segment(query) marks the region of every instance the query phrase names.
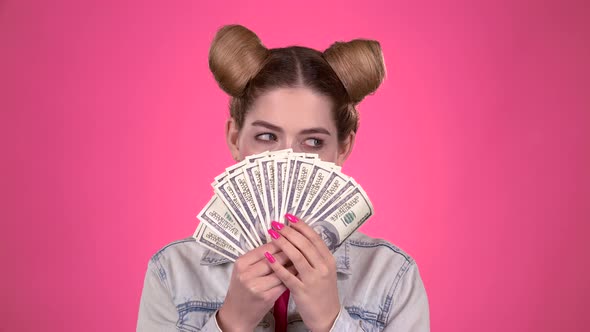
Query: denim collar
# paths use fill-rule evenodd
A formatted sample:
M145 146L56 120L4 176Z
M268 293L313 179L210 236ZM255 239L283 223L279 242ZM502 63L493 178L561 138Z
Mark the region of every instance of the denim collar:
M337 272L349 275L352 273L350 266L349 257L350 245L347 240L334 252L334 256L336 260L336 264ZM211 250L206 249L203 255L202 254L200 265L207 265L211 266L220 265L232 262L229 259Z

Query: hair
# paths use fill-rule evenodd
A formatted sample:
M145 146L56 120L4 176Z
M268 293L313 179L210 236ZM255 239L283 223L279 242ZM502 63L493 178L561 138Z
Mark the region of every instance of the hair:
M379 87L385 75L385 67L380 44L373 40L357 39L347 42L336 42L323 52L301 46L267 49L255 33L240 25L227 25L219 29L211 45L209 53L209 67L219 85L230 97L230 116L235 120L238 130L242 128L246 114L257 97L273 89L293 87L305 87L330 98L333 104L333 117L337 126L339 140L344 140L350 133L358 131L359 117L356 105Z

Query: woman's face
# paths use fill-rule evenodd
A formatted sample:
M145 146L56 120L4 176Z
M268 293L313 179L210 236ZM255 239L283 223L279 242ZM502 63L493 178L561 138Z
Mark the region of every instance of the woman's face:
M269 151L291 148L296 152L317 153L322 160L333 162L341 166L351 151L354 141L354 132L342 142L338 141L336 124L332 117L332 102L328 97L317 94L307 88L279 88L266 93L261 96L256 100L247 114L242 129L239 131L233 119L228 120L226 131L228 145L235 160L241 160L249 155Z

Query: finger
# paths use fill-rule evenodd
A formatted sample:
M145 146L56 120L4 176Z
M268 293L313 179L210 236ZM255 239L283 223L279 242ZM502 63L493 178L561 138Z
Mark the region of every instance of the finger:
M277 253L280 249L274 243L270 242L263 245L254 249L253 249L241 256L236 260L236 263L240 262L240 264L244 266L248 266L254 264L264 258L264 253L269 252L273 254Z
M286 254L289 259L293 264L299 273L306 273L312 269L312 267L305 256L287 239L274 230L270 228L268 231L272 238L274 243L279 247L282 252Z
M324 263L325 259L318 251L314 244L296 229L273 221L272 224L275 229L290 242L303 254L311 265L311 266L315 268Z
M289 266L285 266L286 269L295 276L298 276L298 272L293 265Z
M283 284L282 280L274 272L270 274L262 277L260 277L255 279L251 281L249 287L251 291L258 293L264 292L269 290L275 287ZM272 270L269 265L269 269ZM265 264L268 265L268 263Z
M287 287L281 282L279 285L274 287L263 293L263 295L267 301L271 302L275 302L287 289Z
M276 262L273 257L270 253L266 253L265 255L268 261L269 266L272 268L276 275L282 282L286 287L295 292L299 290L303 285L302 281L288 269L281 265Z
M263 276L271 274L274 271L266 264L264 255L259 261L250 266L248 270L244 272L247 276L252 278L257 277ZM273 254L273 255L278 263L284 266L290 264L290 262L286 254L280 251Z
M249 272L253 264L255 264L263 259L264 252L276 253L280 250L276 245L271 242L254 249L241 256L235 261L233 270L235 271L231 274L236 274L239 276Z
M291 221L290 226L298 231L310 241L318 251L321 256L326 259L332 257L333 255L328 247L324 241L316 231L310 226L304 222L297 222L300 220L296 217L290 214L289 220Z

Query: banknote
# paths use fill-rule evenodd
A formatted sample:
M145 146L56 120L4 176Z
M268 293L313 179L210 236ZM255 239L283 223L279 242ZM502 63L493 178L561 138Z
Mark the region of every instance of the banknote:
M305 158L307 153L291 153L288 157L288 166L287 183L285 189L286 193L285 194L285 203L282 212L287 209L287 201L289 201L289 196L291 195L293 188L293 182L296 182L292 179L297 177L297 175L294 175L295 169L295 163L298 158ZM310 158L313 159L315 158Z
M286 177L289 171L288 169L289 167L288 159L274 159L274 168L275 184L276 188L274 191L274 200L277 207L274 212L273 220L279 220L282 215L285 208L285 198L287 190L287 186Z
M245 235L242 227L238 223L235 218L223 203L219 197L215 195L211 199L198 215L199 220L208 226L226 241L229 242L242 254L256 247Z
M270 224L268 223L267 210L265 207L263 199L262 190L263 190L261 177L260 170L257 163L252 163L245 166L243 171L246 178L248 187L254 198L255 209L258 213L258 222L262 228L266 229L270 228ZM265 233L265 237L268 237L268 233Z
M265 213L267 219L264 222L269 225L274 218L275 212L275 205L274 196L275 186L274 163L274 159L270 158L264 158L257 161L261 178L262 190L262 197L264 205Z
M271 225L271 221L287 222L283 215L290 213L297 216L312 227L322 238L332 252L374 213L372 204L363 188L351 177L343 173L340 166L320 159L319 154L294 152L288 149L277 151L268 151L248 156L239 162L226 168L224 172L215 177L212 184L213 196L197 216L200 221L194 234L194 238L205 247L233 261L249 251L272 240L267 231Z
M227 179L232 186L233 191L236 195L236 198L240 206L244 212L244 217L246 218L246 222L256 231L256 238L260 240L260 243L266 243L266 236L267 232L263 224L259 222L259 215L256 207L255 200L256 200L254 196L256 193L251 191L249 186L243 168L239 171L236 171L229 175Z
M241 254L232 245L210 229L206 223L200 222L193 236L197 242L201 243L202 245L211 250L233 261L235 261Z
M295 207L294 215L301 215L304 209L309 206L312 200L317 196L320 191L326 184L329 178L329 175L333 172L330 168L323 164L319 161L316 161L313 166L309 175L309 178L302 192L301 197L297 203Z
M310 188L304 202L297 207L296 214L308 219L308 216L312 215L326 205L330 205L348 191L357 185L353 178L347 177L341 173L337 172L333 172L326 178L322 177L322 173L318 176L324 185L320 187L316 194L316 188Z
M214 192L222 201L226 205L228 209L235 217L239 224L241 225L244 232L250 239L254 243L258 246L259 245L264 244L259 237L257 232L252 224L247 217L246 213L242 209L240 201L237 194L228 179L230 177L226 177L221 182L213 183Z
M295 168L291 181L290 190L287 196L286 202L286 206L281 215L286 213L290 213L294 215L298 215L296 210L301 200L305 196L308 183L310 179L313 181L314 168L319 161L315 159L305 157L301 157L296 159L293 165Z
M313 221L309 225L319 233L330 250L334 251L339 245L369 218L373 215L373 206L363 189L358 186L346 193L343 197L333 204L317 211L314 215Z

